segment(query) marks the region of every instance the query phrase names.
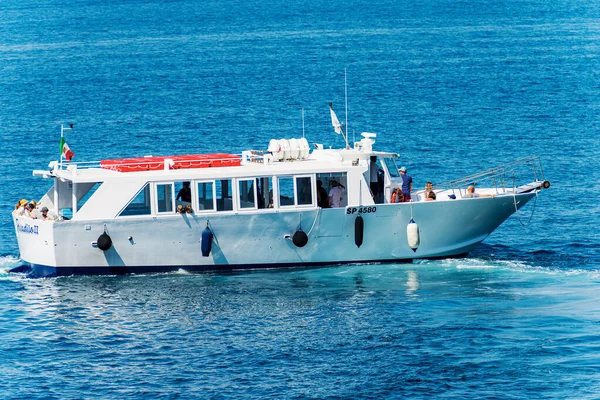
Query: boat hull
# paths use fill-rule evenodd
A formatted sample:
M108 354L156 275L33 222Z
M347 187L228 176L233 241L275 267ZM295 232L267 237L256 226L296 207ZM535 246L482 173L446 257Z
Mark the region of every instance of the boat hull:
M58 276L80 274L113 274L174 271L182 269L190 271L319 266L343 263L404 262L422 258L452 257L469 252L480 243L515 211L515 199L518 209L535 196L535 192L489 198L347 207L338 209L268 210L203 214L184 214L157 216L120 218L106 221L63 221L51 222L14 217L15 225L22 260L32 267L31 276ZM420 246L414 251L409 247L406 227L411 218L419 224ZM209 257L202 256L202 233L208 225L213 235ZM363 240L359 248L355 242L355 221L359 213L364 222ZM97 240L105 232L112 240L112 246L106 252L98 248ZM302 248L294 244L293 235L300 229L308 235L308 242Z

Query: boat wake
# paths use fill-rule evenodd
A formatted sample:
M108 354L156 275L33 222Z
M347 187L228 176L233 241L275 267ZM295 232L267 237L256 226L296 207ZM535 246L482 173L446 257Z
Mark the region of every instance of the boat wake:
M14 255L9 254L0 255L0 277L4 277L12 275L9 272L11 269L19 267L23 264L22 260L18 257Z
M415 261L421 264L435 263L444 267L459 270L503 270L522 273L537 273L549 275L578 276L576 275L587 276L593 279L600 278L600 269L596 267L585 267L587 260L583 259L578 264L582 268L565 267L561 259L563 256L552 251L543 250L529 253L519 253L517 257L502 257L497 254L489 255L482 255L472 254L468 257L456 259L432 260L428 260Z

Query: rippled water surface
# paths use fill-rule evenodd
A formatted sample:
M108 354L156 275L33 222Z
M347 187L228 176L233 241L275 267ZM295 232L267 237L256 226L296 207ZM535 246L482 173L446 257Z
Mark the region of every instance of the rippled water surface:
M58 2L9 0L0 5L0 126L4 146L0 166L0 397L17 399L144 398L596 398L600 397L600 247L598 194L600 190L600 6L593 1L434 1L196 2L192 1ZM397 152L420 188L428 180L440 182L529 155L540 155L551 188L502 226L467 258L416 262L214 274L169 274L31 279L4 271L21 264L9 212L18 198L40 198L50 185L30 174L57 157L60 123L76 123L66 138L78 161L130 156L180 154L265 148L271 138L301 136L303 108L308 141L341 146L329 123L329 101L344 120L344 72L347 68L350 137L365 131L378 133L376 148Z

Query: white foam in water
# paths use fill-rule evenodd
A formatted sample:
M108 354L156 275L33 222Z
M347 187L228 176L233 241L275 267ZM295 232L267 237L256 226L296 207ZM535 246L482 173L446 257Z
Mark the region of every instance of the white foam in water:
M12 268L20 266L22 262L18 257L12 256L2 256L4 257L0 257L0 271L5 272L7 272Z

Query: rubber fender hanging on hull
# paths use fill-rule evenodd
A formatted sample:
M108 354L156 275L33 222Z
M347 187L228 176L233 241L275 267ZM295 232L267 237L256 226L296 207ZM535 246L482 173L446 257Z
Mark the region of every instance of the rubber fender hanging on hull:
M419 246L420 242L420 241L418 225L412 218L407 226L407 238L409 247L415 252Z
M102 251L106 251L110 249L112 245L112 240L108 234L107 233L103 233L98 237L97 242L97 247L101 249Z
M212 246L213 234L210 228L209 229L208 225L202 233L201 238L201 248L202 256L205 257L209 257L211 250Z
M360 214L356 217L355 222L355 243L358 248L360 248L363 242L364 228L364 221L361 215Z
M302 231L302 229L297 230L292 237L292 242L298 247L304 247L308 242L308 237L306 233Z

